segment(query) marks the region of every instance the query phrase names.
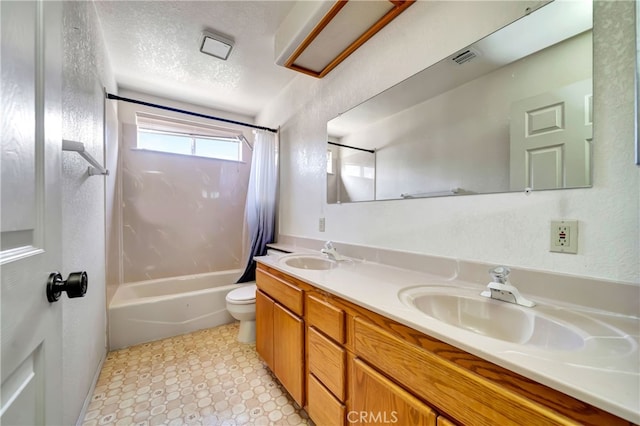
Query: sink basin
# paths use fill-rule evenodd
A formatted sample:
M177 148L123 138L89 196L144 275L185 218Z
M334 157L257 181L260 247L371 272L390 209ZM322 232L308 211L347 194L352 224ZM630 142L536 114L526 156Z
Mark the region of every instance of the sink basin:
M337 262L328 259L324 257L311 255L297 255L289 257L284 257L280 259L280 262L288 266L301 269L312 270L326 270L335 268L338 266Z
M522 307L514 304L494 300L480 296L476 290L457 288L451 289L444 287L422 287L409 289L400 293L401 300L408 306L412 307L428 316L447 324L485 336L504 341L547 349L568 351L579 350L585 346L585 337L579 328L545 315L533 308Z

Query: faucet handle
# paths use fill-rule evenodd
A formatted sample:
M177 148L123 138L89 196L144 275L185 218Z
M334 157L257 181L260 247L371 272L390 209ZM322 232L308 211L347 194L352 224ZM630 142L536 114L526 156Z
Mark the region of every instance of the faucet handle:
M497 267L490 269L489 272L494 282L505 284L508 280L508 276L510 273L510 268L509 268L505 266L497 266Z
M334 249L332 241L328 240L324 245L324 248L327 250L332 250Z

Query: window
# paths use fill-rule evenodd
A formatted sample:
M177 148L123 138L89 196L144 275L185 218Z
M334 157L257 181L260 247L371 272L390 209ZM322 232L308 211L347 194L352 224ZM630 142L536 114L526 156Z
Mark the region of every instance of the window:
M357 164L345 164L343 167L343 174L347 176L355 177L359 177L367 179L375 179L375 168L369 166Z
M244 138L241 132L232 129L143 113L137 113L137 149L176 154L236 161L242 161L242 145Z
M334 173L333 168L333 153L331 150L327 150L327 172L328 174L332 174Z

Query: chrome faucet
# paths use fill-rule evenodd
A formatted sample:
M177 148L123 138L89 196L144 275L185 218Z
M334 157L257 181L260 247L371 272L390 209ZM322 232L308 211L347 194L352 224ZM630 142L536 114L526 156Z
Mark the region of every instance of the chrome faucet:
M345 257L339 254L333 245L332 241L328 241L324 244L324 248L320 252L324 254L330 259L336 261L340 261L345 260Z
M508 267L502 266L498 266L488 271L492 277L492 281L487 285L487 289L481 293L481 296L488 297L497 300L508 302L527 307L532 307L536 304L522 296L516 287L515 287L509 282L508 277L510 270Z

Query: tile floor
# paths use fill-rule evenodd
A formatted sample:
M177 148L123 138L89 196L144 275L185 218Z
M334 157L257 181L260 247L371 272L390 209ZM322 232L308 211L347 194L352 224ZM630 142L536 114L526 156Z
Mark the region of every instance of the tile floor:
M83 423L84 426L115 425L300 425L313 424L306 413L289 396L258 357L254 345L242 344L236 341L238 324L234 323L111 352L107 356Z

